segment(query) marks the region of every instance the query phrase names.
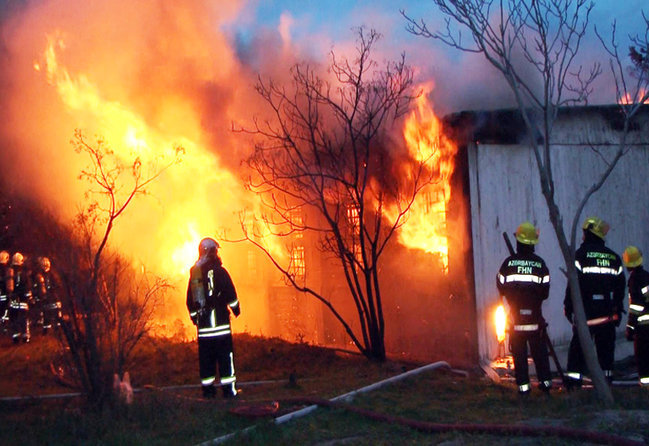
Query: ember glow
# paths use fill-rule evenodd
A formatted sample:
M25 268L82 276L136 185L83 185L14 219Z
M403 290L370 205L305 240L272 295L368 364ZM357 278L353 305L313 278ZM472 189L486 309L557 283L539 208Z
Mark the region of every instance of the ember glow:
M497 340L500 343L504 342L505 338L507 318L503 303L496 308L494 315L494 321Z
M432 86L424 86L422 94L417 98L417 106L408 117L404 125L403 134L411 156L419 162L425 162L435 171L436 181L423 189L416 198L412 206L406 222L401 228L399 234L399 242L408 247L439 255L446 271L448 267L448 248L447 207L451 193L450 179L455 167L454 163L457 147L443 135L441 124L427 98Z

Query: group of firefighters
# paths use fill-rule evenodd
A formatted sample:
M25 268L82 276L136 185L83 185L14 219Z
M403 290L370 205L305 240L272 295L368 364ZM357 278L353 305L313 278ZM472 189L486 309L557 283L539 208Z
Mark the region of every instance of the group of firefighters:
M35 264L31 269L27 265L26 257L21 252L16 252L12 255L4 250L0 252L0 328L3 334L9 334L14 343L25 342L30 342L32 325L40 326L45 334L60 322L61 314L61 303L57 297L55 283L51 271L51 263L48 257L38 257Z
M612 380L616 331L625 312L624 301L626 283L623 266L629 271L629 314L625 337L634 343L640 385L649 386L649 273L643 269L642 253L636 246L627 246L621 258L605 245L605 237L609 229L609 224L597 217L588 217L583 224L583 242L575 254L575 263L587 325L595 345L599 364L608 380ZM528 347L535 364L540 389L548 393L553 384L549 362L547 324L542 315L542 304L549 296L550 274L544 260L534 252L539 236L538 230L532 223L524 222L516 230L517 249L503 263L497 275L497 288L510 307L509 330L510 348L514 362L516 383L521 394L528 395L531 391L528 366ZM219 244L211 238L204 238L198 246L199 258L190 271L186 303L190 318L197 328L200 377L203 397L215 398L217 375L224 398L231 398L237 395L230 316L239 317L240 305L234 285L218 254ZM565 384L570 389L581 387L584 374L588 372L579 340L573 308L570 285L566 289L564 304L565 316L573 327L573 336L570 343Z
M633 342L640 386L649 386L649 272L644 270L641 250L634 246L629 246L625 249L622 258L605 245L605 237L609 229L609 224L597 217L589 217L582 223L583 241L575 254L575 262L580 290L588 328L595 345L599 364L608 380L612 382L615 347L616 329L621 323L625 312L624 301L626 284L623 265L629 272L628 286L629 314L626 329L626 339ZM534 362L540 389L548 392L552 385L548 348L547 324L542 315L542 303L549 296L550 278L549 271L543 259L534 253L534 249L539 240L539 231L532 223L524 222L517 229L515 235L517 243L516 251L504 261L497 275L497 287L501 296L506 300L510 310L509 326L510 350L513 357L516 383L520 394L527 395L531 390L528 367L528 348ZM574 329L568 352L567 369L564 378L568 390L581 387L584 374L588 372L579 340L573 308L570 285L566 287L563 312Z

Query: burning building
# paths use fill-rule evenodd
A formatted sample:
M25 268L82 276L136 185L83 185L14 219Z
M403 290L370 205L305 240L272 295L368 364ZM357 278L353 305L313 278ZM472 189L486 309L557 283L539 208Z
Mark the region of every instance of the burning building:
M17 192L34 198L64 221L71 221L87 189L77 178L85 163L68 144L76 128L103 138L118 157L155 163L165 153L181 146L185 153L181 163L168 171L149 188L151 199L139 200L116 225L110 239L114 248L132 258L134 263L169 278L178 290L168 302L160 322L163 331L180 320L192 331L184 306L184 294L189 266L195 261L198 242L204 236L236 239L241 209L259 210L259 198L245 192L240 175L240 163L251 146L231 131L233 122L244 125L253 110L263 109L253 86L259 72L282 82L286 69L304 54L289 41L264 39L262 51L234 40L224 30L243 5L234 2L226 6L198 2L175 5L100 1L88 3L62 0L20 5L2 20L0 87L1 91L0 156L5 181ZM457 339L462 339L462 357L471 357L475 344L473 300L465 255L469 247L462 176L458 176L454 146L440 153L441 127L424 96L406 127L397 129L397 137L416 156L430 157L437 164L440 180L420 193L409 218L386 253L382 269L387 352L429 359L445 358L459 351ZM317 302L289 287L257 248L241 243L222 243L221 255L241 294L242 314L234 330L349 348L349 340L329 313ZM337 299L345 312L347 292L333 260L322 255L315 240L306 235L279 241L268 239L269 249L286 259L295 277L313 279L316 286ZM349 208L348 218L353 225L354 210Z
M114 230L113 245L150 269L168 276L179 290L167 304L164 325L180 319L191 329L183 304L189 266L195 261L198 242L205 235L227 238L240 228L239 209L259 210L259 200L245 191L238 171L250 145L231 132L233 124L262 106L253 86L259 72L279 80L302 54L291 42L264 38L263 50L234 41L224 31L243 4L127 2L104 1L86 2L60 0L27 4L2 22L0 153L4 177L17 191L33 197L65 220L72 218L86 189L76 179L84 164L67 143L76 128L105 137L118 156L154 161L166 150L182 145L186 152L181 164L165 173L150 191L153 199L139 201ZM425 360L445 359L466 362L495 355L496 338L491 321L492 306L496 302L495 271L506 253L500 234L528 218L540 226L543 238L538 251L553 268L551 295L546 311L553 340L567 340L569 328L561 315L563 277L559 270L561 264L540 192L533 157L520 141L521 126L513 111L457 113L440 122L423 96L397 136L414 157L432 157L441 179L420 192L407 220L385 252L381 270L387 353ZM234 330L349 348L349 338L323 305L290 287L255 246L239 243L222 243L221 255L239 290L243 310ZM557 178L561 207L568 215L601 162L600 156L615 143L618 131L614 108L590 107L562 114L555 144L560 168ZM647 211L632 208L646 193L646 184L633 168L646 165L647 123L631 132L632 148L603 190L592 199L585 213L598 213L613 224L609 242L619 253L627 243L648 246L641 228ZM296 233L267 247L284 258L296 280L306 279L335 301L352 322L354 309L335 260L323 255L312 236ZM356 211L351 207L346 216L353 227ZM296 212L295 219L312 217Z

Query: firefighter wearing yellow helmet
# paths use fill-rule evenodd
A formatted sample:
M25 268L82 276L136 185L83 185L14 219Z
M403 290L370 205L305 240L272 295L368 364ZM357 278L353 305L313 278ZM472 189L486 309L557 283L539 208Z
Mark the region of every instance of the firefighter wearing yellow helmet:
M547 392L551 388L552 380L547 347L544 336L544 331L547 325L542 314L542 302L548 298L550 283L549 271L543 259L533 251L539 239L539 232L531 222L523 222L517 229L515 235L517 242L516 252L505 259L501 266L497 275L497 288L508 304L510 312L509 323L509 343L514 362L516 381L520 395L529 395L531 391L528 364L528 347L535 364L540 389Z
M605 245L605 237L609 230L609 224L598 217L587 217L582 225L583 241L575 254L575 262L583 304L589 329L596 347L599 363L608 380L612 381L615 347L615 329L621 322L624 305L625 280L622 262L619 256ZM566 317L573 326L573 334L569 349L567 369L568 388L581 387L585 364L573 316L573 307L570 287L568 286L565 294L564 309Z
M626 328L626 339L634 342L634 350L638 372L639 381L641 386L649 386L649 273L643 267L643 259L641 251L636 246L628 246L623 253L623 262L629 272L628 284L629 300L629 315Z
M190 279L188 284L186 305L192 322L197 326L199 365L202 391L204 398L214 398L216 394L215 382L217 375L217 363L221 389L225 398L237 397L236 380L234 367L233 344L230 320L230 313L237 317L240 313L240 305L234 285L218 254L219 244L211 238L204 238L199 245L199 258L190 271Z
M32 301L31 281L28 272L24 267L25 259L21 252L16 252L11 259L11 265L13 277L13 291L10 295L9 306L9 316L11 325L12 339L14 343L30 341L30 327L29 306Z
M13 281L12 270L9 264L10 254L4 250L0 252L0 325L2 325L2 330L5 331L8 324L9 318L8 303L9 305L9 293L13 291Z

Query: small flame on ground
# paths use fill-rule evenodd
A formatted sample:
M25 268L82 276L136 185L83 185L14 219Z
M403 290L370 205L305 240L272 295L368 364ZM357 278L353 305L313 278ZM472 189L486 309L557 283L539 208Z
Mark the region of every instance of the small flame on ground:
M499 343L503 343L505 339L506 325L507 319L505 310L503 304L500 304L496 309L494 316L494 320L496 332L497 339Z

